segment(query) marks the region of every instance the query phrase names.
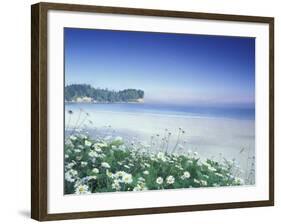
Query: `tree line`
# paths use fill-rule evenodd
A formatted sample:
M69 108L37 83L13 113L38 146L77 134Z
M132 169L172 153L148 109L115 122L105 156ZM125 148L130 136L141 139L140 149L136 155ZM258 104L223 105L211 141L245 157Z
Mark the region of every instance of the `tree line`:
M144 99L144 92L143 90L131 89L126 89L118 91L111 90L99 88L95 88L90 85L86 84L72 84L70 85L65 86L65 100L68 101L76 101L78 97L79 98L88 97L92 98L93 101L100 102L110 102L108 103L117 102L135 102L140 99Z

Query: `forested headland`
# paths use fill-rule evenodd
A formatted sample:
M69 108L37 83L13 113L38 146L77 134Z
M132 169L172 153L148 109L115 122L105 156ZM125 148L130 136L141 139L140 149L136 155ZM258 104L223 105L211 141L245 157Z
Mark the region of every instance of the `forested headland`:
M83 102L102 103L135 102L143 102L144 95L144 91L143 90L135 89L126 89L117 91L99 88L95 88L90 85L86 84L71 84L73 85L69 85L65 86L65 101L68 102Z

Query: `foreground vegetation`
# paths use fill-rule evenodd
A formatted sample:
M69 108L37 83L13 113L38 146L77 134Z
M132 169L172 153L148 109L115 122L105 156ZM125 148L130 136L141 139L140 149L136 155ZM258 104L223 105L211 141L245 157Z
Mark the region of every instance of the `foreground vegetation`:
M242 179L238 177L233 161L226 160L219 162L209 159L202 161L196 152L183 153L162 151L152 150L153 145L133 144L135 143L126 144L121 137L107 137L92 139L90 137L80 133L73 133L65 138L65 194L86 194L98 192L131 191L154 190L166 189L189 188L243 185L244 183Z

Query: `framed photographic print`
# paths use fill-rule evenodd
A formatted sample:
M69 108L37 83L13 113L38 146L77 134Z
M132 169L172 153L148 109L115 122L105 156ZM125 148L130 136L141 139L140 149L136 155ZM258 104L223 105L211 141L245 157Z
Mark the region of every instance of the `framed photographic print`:
M48 3L32 4L32 84L32 218L42 221L49 220L131 215L264 206L274 205L274 19L270 17L245 16L173 11Z

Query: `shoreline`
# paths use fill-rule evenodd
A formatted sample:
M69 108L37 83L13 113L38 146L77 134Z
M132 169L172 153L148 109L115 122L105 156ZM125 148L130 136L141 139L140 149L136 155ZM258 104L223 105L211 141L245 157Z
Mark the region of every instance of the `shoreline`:
M95 113L102 113L117 114L115 115L121 114L125 114L129 116L141 116L141 115L145 116L162 117L172 118L195 119L205 119L216 120L216 119L220 120L224 120L237 121L235 120L244 121L255 121L255 119L243 118L228 117L218 116L206 116L202 115L202 116L194 114L176 114L162 113L144 112L137 112L119 111L101 110L96 110ZM67 111L64 112L67 113Z
M99 113L120 114L124 114L134 116L139 116L141 115L146 116L174 118L198 119L217 119L222 120L220 119L231 120L253 121L255 121L255 115L254 117L250 117L246 116L246 117L233 116L229 115L230 116L225 116L218 114L202 114L194 112L190 112L172 111L166 110L168 111L162 111L150 110L152 111L146 110L142 110L138 111L132 110L133 111L125 110L114 110L97 108L93 108L93 111L88 108L83 111ZM145 103L91 103L80 103L74 102L76 103L69 103L65 104L66 106L77 105L81 104L82 105L119 105L126 105L124 104L132 105L136 104L135 105L139 104L141 105L145 105ZM75 110L79 108L70 108L71 110ZM65 107L65 113L67 113L67 109Z
M88 105L93 104L144 104L144 102L73 102L65 101L64 104L90 104Z

